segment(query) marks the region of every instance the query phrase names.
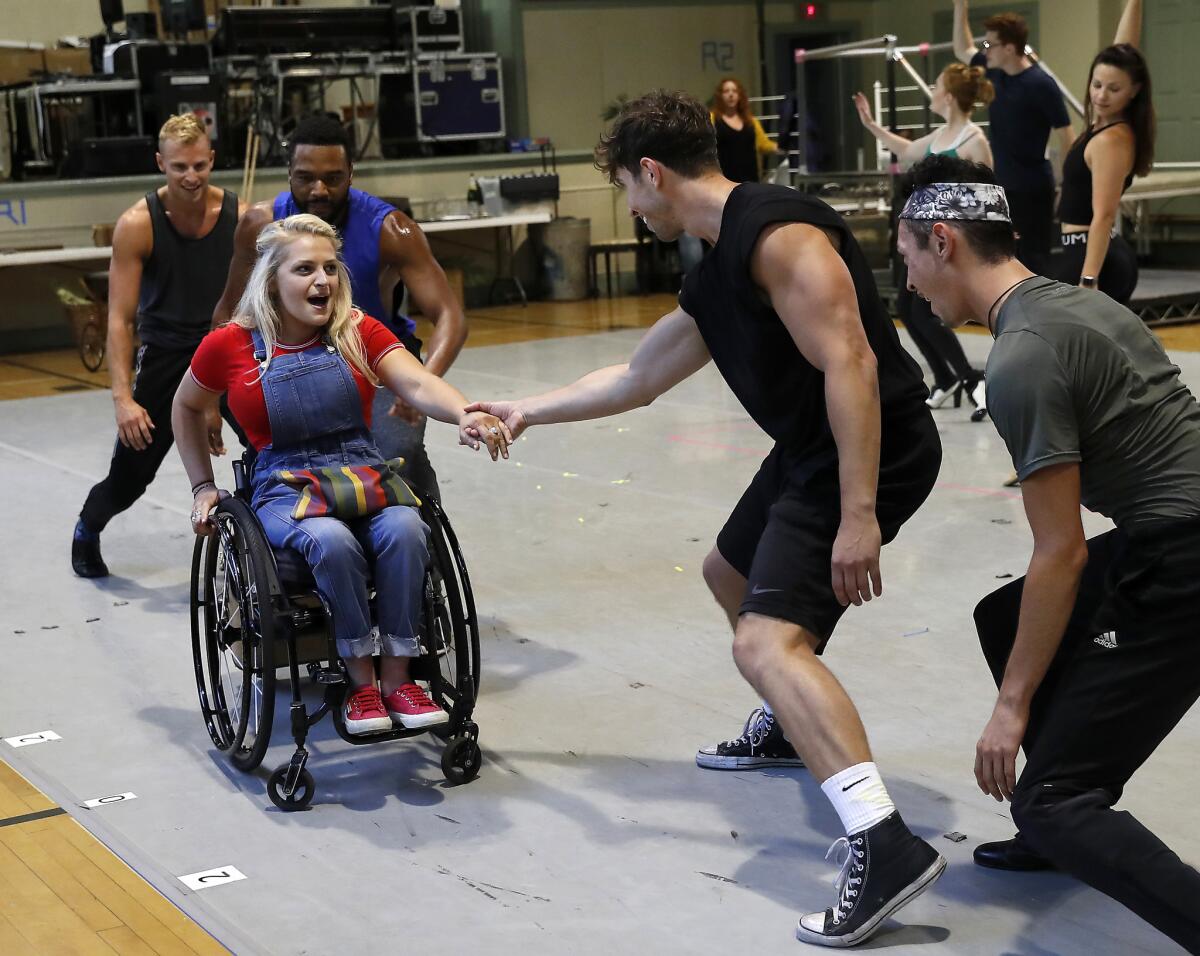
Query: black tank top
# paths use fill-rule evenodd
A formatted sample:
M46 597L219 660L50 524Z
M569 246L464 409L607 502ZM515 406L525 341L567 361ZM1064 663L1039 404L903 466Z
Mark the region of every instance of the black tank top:
M1064 160L1059 213L1060 222L1072 225L1089 225L1093 217L1092 194L1092 174L1086 163L1084 153L1089 142L1100 133L1117 125L1129 125L1123 119L1097 129L1089 129L1077 139ZM1128 189L1134 177L1132 171L1124 181L1122 193Z
M746 123L741 130L735 130L718 114L714 119L716 134L719 165L723 175L734 182L759 182L759 173L755 131L752 123Z
M155 190L145 196L150 213L153 233L152 253L144 265L140 288L138 315L138 331L143 343L169 349L193 350L211 328L213 311L223 292L234 247L233 241L237 220L237 196L226 189L217 221L205 236L193 239L180 235L170 222Z
M750 276L751 256L762 230L773 223L799 222L830 230L840 237L839 254L851 274L865 334L877 360L883 435L904 423L915 422L930 414L924 403L927 393L920 369L901 344L897 331L878 293L869 264L843 219L823 201L783 186L745 183L734 189L725 204L718 243L685 278L679 304L695 320L719 371L755 422L776 441L798 452L801 459L827 458L835 449L826 410L823 374L802 356L784 324ZM804 320L819 322L823 316L809 314Z

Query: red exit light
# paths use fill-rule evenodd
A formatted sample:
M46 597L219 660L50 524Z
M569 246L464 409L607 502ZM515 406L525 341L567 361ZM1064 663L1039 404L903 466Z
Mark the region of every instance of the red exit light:
M805 19L813 19L817 17L819 12L818 4L814 3L803 4L803 11Z

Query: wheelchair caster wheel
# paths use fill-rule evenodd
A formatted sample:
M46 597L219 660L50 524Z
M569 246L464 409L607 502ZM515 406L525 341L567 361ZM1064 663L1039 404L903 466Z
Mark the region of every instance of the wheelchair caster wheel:
M315 782L311 774L306 770L301 770L297 785L290 795L284 793L283 786L291 765L286 764L274 770L267 782L268 795L274 805L284 812L291 812L305 809L309 806L315 793Z
M459 785L473 780L478 774L481 763L481 751L475 739L465 736L459 736L451 739L444 750L441 765L446 780L453 785Z

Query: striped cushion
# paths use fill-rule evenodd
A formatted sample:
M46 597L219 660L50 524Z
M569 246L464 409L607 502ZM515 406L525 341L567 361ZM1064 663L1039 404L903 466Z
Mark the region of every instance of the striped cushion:
M346 520L369 516L391 505L419 506L421 502L399 475L398 470L404 460L399 458L374 466L344 466L292 471L282 470L274 472L274 479L296 488L301 493L291 516L297 520L310 517L328 516Z

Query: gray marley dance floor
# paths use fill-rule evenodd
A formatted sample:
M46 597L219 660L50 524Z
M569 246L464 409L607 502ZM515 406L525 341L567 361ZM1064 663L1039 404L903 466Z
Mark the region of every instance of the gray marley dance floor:
M769 446L710 367L651 406L616 419L531 430L505 464L457 447L453 428L431 422L427 441L473 577L483 630L483 685L477 714L486 764L476 782L455 789L444 785L433 740L350 748L324 723L310 739L318 794L310 812L283 815L265 797L265 776L292 753L282 717L263 769L243 776L214 751L198 713L187 632L188 483L173 452L146 498L112 523L102 542L113 576L100 584L73 578L67 557L71 528L87 488L103 473L114 433L107 392L5 402L0 433L0 737L53 729L63 739L2 754L236 954L324 954L345 951L475 953L796 953L795 919L832 903L834 867L822 854L840 833L837 818L806 770L717 773L693 765L697 746L735 735L756 701L731 664L727 627L703 585L699 567L718 529ZM970 424L967 408L937 411L946 454L938 488L883 556L884 597L846 615L826 658L860 706L878 762L904 818L950 860L947 874L866 947L900 953L1027 954L1173 953L1176 947L1122 908L1063 874L996 874L971 864L972 846L1012 834L1007 811L977 791L972 773L975 744L995 694L975 639L970 613L978 598L1024 568L1030 545L1018 490L1000 487L1011 466L990 423ZM626 357L642 333L625 331L465 351L449 377L471 397L508 397L539 390ZM1200 715L1192 713L1130 784L1123 803L1189 861L1200 861L1200 820L1195 801ZM193 893L177 877L228 865L247 879ZM89 811L83 801L126 791L139 799ZM981 364L991 340L965 336L970 358ZM1180 353L1186 379L1200 385L1200 358ZM1107 523L1088 514L1089 534Z

